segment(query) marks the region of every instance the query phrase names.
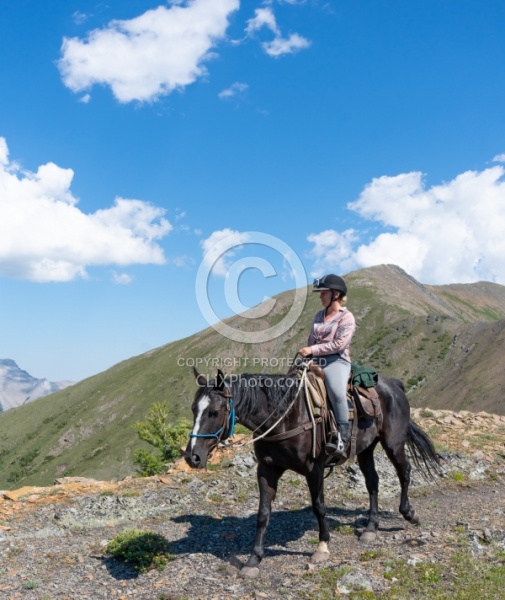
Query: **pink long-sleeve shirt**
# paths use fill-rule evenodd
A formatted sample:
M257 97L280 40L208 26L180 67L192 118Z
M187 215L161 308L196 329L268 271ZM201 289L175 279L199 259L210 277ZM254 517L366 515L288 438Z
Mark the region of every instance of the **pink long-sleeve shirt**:
M315 315L311 331L308 340L308 344L311 348L314 357L338 354L346 361L351 362L350 355L350 343L356 328L355 320L353 314L346 308L341 308L337 314L331 319L325 322L324 320L325 310L321 310Z

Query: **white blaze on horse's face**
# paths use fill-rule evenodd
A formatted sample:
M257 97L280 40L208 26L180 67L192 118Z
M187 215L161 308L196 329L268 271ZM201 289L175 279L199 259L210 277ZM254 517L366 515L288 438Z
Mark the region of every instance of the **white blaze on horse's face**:
M197 415L194 422L193 435L198 435L200 429L203 415L206 410L210 404L210 398L206 393L198 400L198 410ZM191 440L190 447L192 451L196 442L197 438L193 437Z

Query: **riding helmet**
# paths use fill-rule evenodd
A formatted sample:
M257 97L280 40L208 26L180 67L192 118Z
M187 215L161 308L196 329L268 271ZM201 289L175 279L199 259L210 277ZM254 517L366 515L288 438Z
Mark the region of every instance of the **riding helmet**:
M318 292L326 290L333 290L342 292L345 296L347 293L347 287L343 278L337 275L333 274L329 274L319 279L315 279L313 283L313 291Z

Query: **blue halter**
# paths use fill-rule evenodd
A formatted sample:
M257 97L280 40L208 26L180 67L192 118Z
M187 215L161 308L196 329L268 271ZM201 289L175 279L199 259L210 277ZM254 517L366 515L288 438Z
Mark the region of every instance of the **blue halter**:
M190 433L189 436L191 438L215 438L219 442L224 443L221 439L221 435L222 435L226 425L228 428L228 434L226 439L230 439L233 435L236 422L236 416L233 399L231 396L227 396L228 400L227 415L223 424L215 433L203 434L196 434Z

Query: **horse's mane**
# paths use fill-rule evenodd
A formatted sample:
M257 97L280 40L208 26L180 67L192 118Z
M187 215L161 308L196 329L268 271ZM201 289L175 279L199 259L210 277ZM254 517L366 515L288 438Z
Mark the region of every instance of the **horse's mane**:
M271 412L275 411L279 414L286 410L292 401L298 389L298 380L294 377L276 374L248 374L246 373L229 382L235 401L240 404L240 411L243 416L253 415L257 413L259 403L264 409L266 404L266 409Z

